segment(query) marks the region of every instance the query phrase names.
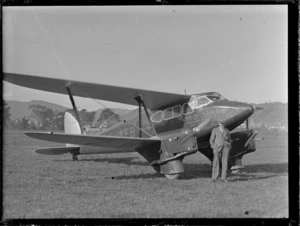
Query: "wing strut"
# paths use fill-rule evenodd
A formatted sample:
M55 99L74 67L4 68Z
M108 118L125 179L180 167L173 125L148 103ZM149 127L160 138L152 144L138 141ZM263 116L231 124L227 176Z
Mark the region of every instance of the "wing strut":
M142 102L138 101L139 107L139 129L140 127L139 132L139 137L142 137L142 129L141 131L142 125L142 118L141 107L141 103Z
M146 107L141 94L140 94L134 98L138 103L139 105L139 121L140 133L140 137L141 135L142 124L141 111L141 105L142 105L144 109L148 119L149 123L152 128L154 132L155 136L157 135L153 124L150 118L149 113Z
M70 86L69 85L65 87L67 90L69 97L71 101L72 105L74 111L78 122L80 127L81 133L82 135L83 133L83 129L81 124L81 120L80 120L76 105L75 104L75 100L74 102L73 96L70 89Z

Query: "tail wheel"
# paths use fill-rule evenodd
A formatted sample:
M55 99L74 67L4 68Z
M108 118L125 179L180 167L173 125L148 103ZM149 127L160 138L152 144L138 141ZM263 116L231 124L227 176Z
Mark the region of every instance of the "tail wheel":
M177 174L165 174L165 177L170 180L174 180L179 178L180 174L179 173Z

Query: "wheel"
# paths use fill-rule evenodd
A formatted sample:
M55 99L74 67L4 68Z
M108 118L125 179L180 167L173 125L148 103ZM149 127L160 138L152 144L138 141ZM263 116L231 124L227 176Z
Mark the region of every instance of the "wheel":
M240 170L238 169L236 170L231 170L231 174L236 174L240 172Z
M179 178L180 174L179 173L177 174L165 174L165 176L167 179L174 180Z

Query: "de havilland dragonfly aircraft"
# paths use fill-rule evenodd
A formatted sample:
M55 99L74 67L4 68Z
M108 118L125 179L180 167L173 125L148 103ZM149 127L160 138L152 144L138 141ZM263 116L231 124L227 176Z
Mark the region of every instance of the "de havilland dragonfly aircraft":
M78 160L77 155L136 152L146 159L156 172L163 174L169 179L176 179L184 172L183 163L184 157L193 154L198 151L212 161L213 157L213 151L208 143L212 129L218 126L220 120L231 131L246 121L259 108L250 104L229 100L217 92L208 92L189 95L162 92L139 89L98 84L29 75L12 73L3 73L4 80L10 83L28 88L69 95L76 118L70 112L65 112L64 125L64 133L57 133L27 132L27 136L38 139L66 144L62 147L37 149L36 153L50 155L59 155L67 153L73 154L73 160ZM138 114L132 118L117 124L105 130L96 132L84 130L81 124L73 96L86 97L92 98L138 106ZM247 124L246 130L231 133L232 143L229 160L231 170L237 170L242 168L242 158L245 154L256 151L255 142L256 131L249 129Z

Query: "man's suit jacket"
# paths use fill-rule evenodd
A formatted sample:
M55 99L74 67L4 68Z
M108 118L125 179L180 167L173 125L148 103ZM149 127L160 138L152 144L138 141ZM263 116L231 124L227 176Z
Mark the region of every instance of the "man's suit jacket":
M223 146L230 147L231 147L231 139L230 135L229 130L224 127L223 132L223 134L221 131L219 127L213 129L210 137L210 141L209 141L211 146L215 151L219 152L222 148Z

